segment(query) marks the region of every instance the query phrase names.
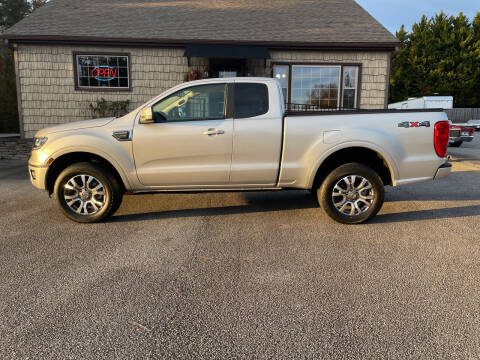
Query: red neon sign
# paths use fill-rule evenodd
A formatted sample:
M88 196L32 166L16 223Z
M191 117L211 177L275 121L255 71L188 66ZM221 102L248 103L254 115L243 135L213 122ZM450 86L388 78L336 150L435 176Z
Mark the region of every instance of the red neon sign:
M99 66L92 69L91 72L91 77L94 77L96 80L101 81L109 81L114 79L117 75L117 70L110 66L102 65L104 66Z

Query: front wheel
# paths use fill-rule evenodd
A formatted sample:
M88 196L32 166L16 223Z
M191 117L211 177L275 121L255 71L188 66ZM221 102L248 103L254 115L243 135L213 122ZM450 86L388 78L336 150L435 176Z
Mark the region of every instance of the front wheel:
M384 200L384 187L383 182L379 175L372 169L365 165L357 163L350 163L341 166L332 171L323 182L320 188L317 192L317 197L320 204L324 211L333 219L338 222L346 224L357 224L365 222L375 216L382 207Z
M104 169L89 163L78 163L70 166L61 172L55 182L54 191L55 197L58 204L68 218L77 222L86 223L91 223L100 221L113 213L120 205L123 196L120 185L114 176Z

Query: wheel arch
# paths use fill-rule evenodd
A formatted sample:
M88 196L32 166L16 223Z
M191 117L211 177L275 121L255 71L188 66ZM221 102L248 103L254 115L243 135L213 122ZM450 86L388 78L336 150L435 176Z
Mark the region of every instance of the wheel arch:
M87 162L99 165L105 168L114 175L122 188L123 193L128 189L128 181L123 174L123 170L119 169L103 156L87 151L71 151L63 154L55 158L48 168L45 179L45 187L49 194L52 194L55 182L59 174L70 165L81 162Z
M362 145L363 146L350 146L338 149L327 156L324 160L319 163L315 172L311 186L313 189L318 188L331 171L339 166L348 163L360 163L369 166L378 173L385 185L393 185L395 182L395 173L391 163L378 151Z

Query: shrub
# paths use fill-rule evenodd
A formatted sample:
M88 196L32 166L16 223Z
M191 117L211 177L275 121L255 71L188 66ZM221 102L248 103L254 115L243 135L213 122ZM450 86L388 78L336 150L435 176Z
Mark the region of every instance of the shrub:
M130 104L130 100L118 101L111 101L101 98L94 103L88 104L94 118L111 117L120 117L128 113L128 108Z

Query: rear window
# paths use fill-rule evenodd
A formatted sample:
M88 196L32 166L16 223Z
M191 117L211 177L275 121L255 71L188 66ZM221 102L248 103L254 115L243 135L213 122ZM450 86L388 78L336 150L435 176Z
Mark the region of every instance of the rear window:
M268 112L269 108L268 88L265 84L257 83L236 83L234 95L235 97L234 106L235 118L247 118L262 115Z

